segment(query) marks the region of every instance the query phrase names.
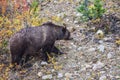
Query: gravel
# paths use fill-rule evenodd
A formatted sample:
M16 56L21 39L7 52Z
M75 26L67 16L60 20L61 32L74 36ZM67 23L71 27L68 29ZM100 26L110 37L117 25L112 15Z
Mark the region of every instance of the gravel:
M59 0L61 1L59 3L58 0L49 0L52 2L49 2L44 6L41 7L42 9L40 13L41 17L46 17L57 16L61 17L63 22L67 24L67 28L71 31L71 35L73 39L74 40L66 41L57 41L55 45L58 46L61 51L65 53L65 54L56 56L55 58L55 62L49 62L51 63L44 62L39 59L37 61L35 60L30 64L33 64L33 66L28 68L25 68L26 72L24 74L18 75L21 73L18 71L14 72L10 72L10 74L9 79L14 80L17 78L17 80L119 80L120 78L120 47L116 46L116 45L113 41L109 42L106 42L110 39L111 41L111 34L105 35L103 39L99 40L96 40L99 42L95 42L95 36L93 33L92 35L88 34L88 36L84 34L84 30L80 33L80 29L84 29L84 27L86 31L86 24L78 21L79 19L80 14L76 12L76 7L77 7L80 0L74 0L71 2L73 0L68 1ZM57 22L53 21L54 22L57 24L61 24L61 22ZM108 2L110 1L112 0L108 0Z

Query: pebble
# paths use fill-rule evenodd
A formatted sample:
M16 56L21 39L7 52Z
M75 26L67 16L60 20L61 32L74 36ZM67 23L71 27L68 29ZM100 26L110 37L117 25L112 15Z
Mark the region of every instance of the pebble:
M66 22L70 21L68 20L70 19L66 19Z
M105 46L101 45L100 46L99 44L98 49L100 52L104 52L105 48Z
M100 74L105 74L107 72L105 71L100 71Z
M113 52L109 52L107 55L107 57L108 59L113 58L114 54Z
M74 23L77 24L79 22L75 20Z
M56 77L61 78L63 77L63 74L62 73L58 73L58 76Z
M106 80L107 79L105 75L104 75L100 77L99 80Z
M42 76L42 79L44 80L48 79L52 79L52 74L48 74L50 75L46 75Z
M91 69L95 70L100 69L104 67L104 63L103 63L99 61L95 64L93 64L93 68Z
M59 13L57 16L61 18L64 18L65 17L65 13Z
M69 78L73 75L70 73L65 73L65 76Z
M74 71L74 74L72 75L76 75L79 76L80 75L78 71Z
M102 44L103 42L103 40L100 40L99 43Z
M38 75L40 77L43 75L42 72L38 72L37 76Z
M44 61L43 62L42 60L41 65L47 65L48 63Z
M78 51L82 50L82 47L80 47L77 49Z
M76 16L79 17L83 15L84 14L78 13L77 12Z
M104 32L102 30L98 30L96 33L96 38L100 39L104 37Z
M55 69L50 70L53 72L55 72Z
M89 51L87 52L93 52L97 49L93 48L91 48L87 50Z
M78 47L73 43L71 43L72 47L76 49Z
M93 67L91 65L87 64L85 64L85 68L87 69Z
M37 69L39 68L39 66L37 62L32 66Z

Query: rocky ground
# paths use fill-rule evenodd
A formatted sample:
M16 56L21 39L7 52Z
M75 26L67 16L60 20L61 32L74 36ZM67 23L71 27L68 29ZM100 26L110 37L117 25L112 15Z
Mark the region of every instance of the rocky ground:
M87 31L86 25L87 27L86 23L79 22L79 18L78 17L79 15L77 11L76 12L76 8L79 4L80 0L74 0L72 3L72 0L67 1L59 0L62 2L60 2L57 0L51 0L51 2L45 3L41 3L43 4L41 7L41 16L43 17L47 17L54 16L54 15L62 17L63 22L67 24L67 28L71 31L71 36L73 39L74 40L66 41L58 41L56 42L56 46L59 47L62 52L66 53L67 54L59 55L56 57L50 58L51 62L49 64L45 62L41 61L41 60L39 57L33 58L34 59L29 62L32 64L32 67L24 68L20 71L9 71L8 74L9 80L120 80L120 46L117 46L114 41L113 36L113 34L107 34L103 39L97 40L95 39L95 35L94 33L90 33L86 35L82 32L79 31L86 29ZM112 4L115 4L120 10L120 8L119 4L115 3ZM116 13L119 18L120 16L119 11L118 13ZM110 5L106 5L108 9L110 6ZM2 56L4 60L5 59L6 59L4 56ZM110 12L110 10L107 11ZM7 57L8 62L9 61L8 59ZM55 58L55 62L54 60Z

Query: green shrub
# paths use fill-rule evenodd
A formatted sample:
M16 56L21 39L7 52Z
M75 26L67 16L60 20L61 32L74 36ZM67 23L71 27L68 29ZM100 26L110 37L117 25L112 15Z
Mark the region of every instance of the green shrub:
M102 2L101 0L94 0L93 2L87 1L89 0L84 0L83 4L82 2L81 4L77 9L77 11L81 13L83 15L81 17L83 21L87 21L88 20L100 18L105 12L105 8L104 10Z
M38 0L33 0L30 6L30 11L33 10L33 13L36 14L39 4Z

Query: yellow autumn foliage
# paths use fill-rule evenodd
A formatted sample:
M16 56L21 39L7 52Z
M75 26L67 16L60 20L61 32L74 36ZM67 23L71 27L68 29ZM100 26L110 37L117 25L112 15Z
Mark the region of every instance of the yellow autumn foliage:
M28 10L21 13L20 13L16 11L13 11L15 12L11 14L7 14L5 17L4 15L0 16L0 47L1 49L3 45L5 45L3 42L9 39L11 35L17 31L18 31L24 27L24 21L26 21L28 25L33 26L38 26L42 24L44 22L48 20L46 18L42 19L41 20L40 15L37 14L40 14L40 8L39 6L36 10L36 12L35 12L32 10ZM9 17L12 16L11 18Z
M120 39L118 39L114 42L118 45L120 45Z

